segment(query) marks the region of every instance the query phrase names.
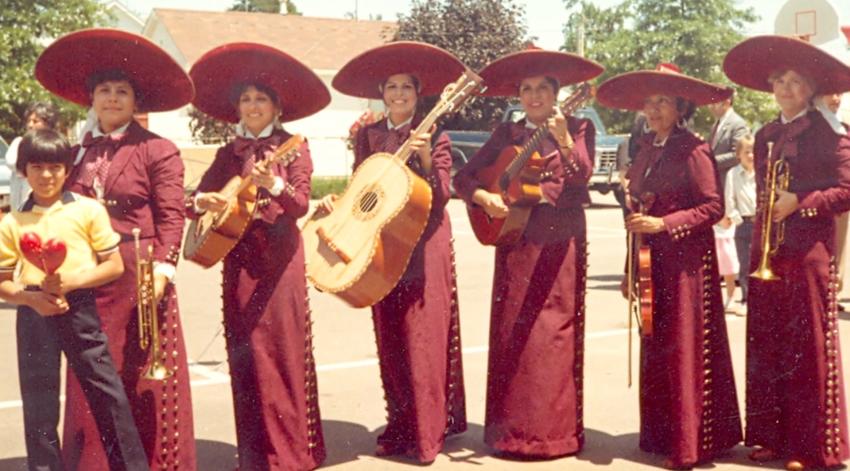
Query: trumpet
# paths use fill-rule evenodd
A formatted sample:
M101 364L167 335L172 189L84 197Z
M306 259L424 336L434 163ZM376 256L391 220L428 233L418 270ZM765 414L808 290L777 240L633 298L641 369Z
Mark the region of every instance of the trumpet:
M784 241L785 221L773 222L774 208L779 191L787 191L790 181L790 172L783 154L773 159L772 156L773 142L768 142L768 158L767 173L765 177L765 189L763 195L764 206L762 210L761 255L758 268L750 274L751 277L764 281L775 281L781 278L773 272L770 262L771 257L775 255L781 245Z
M153 249L152 245L148 247L147 258L143 259L140 247L140 229L135 227L132 231L134 238L136 258L137 290L137 303L139 334L139 344L142 350L150 349L150 364L143 375L146 379L163 380L171 376L173 372L165 366L165 360L160 348L159 324L154 286L153 257Z

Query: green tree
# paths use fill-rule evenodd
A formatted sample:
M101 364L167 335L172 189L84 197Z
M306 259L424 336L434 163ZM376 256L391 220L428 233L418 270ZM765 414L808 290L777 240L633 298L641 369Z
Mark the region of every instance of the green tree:
M194 140L199 143L206 144L223 144L229 141L235 134L235 126L227 122L218 120L206 114L190 105L189 112L190 119L189 128Z
M565 50L575 51L583 33L586 56L604 65L607 69L597 81L601 82L610 77L621 73L643 69L653 69L660 62L675 63L686 74L712 82L731 85L722 70L722 62L727 51L744 38L744 27L758 19L752 8L738 8L736 0L626 0L620 4L606 9L597 7L587 0L564 0L565 5L572 13L565 27ZM772 118L775 109L769 96L736 86L735 109L751 123L762 123ZM632 122L633 113L599 107L600 113L608 126L615 132L627 132ZM695 129L707 137L714 119L705 107L697 110L694 120Z
M7 140L23 132L25 125L21 115L30 103L40 100L51 100L59 106L62 124L73 123L83 116L83 109L57 98L48 92L35 80L33 70L38 56L50 40L72 31L93 26L103 15L102 7L94 0L5 0L0 11L0 68L2 75L0 82L0 134Z
M232 11L256 12L271 13L280 13L282 4L281 0L236 0L229 10Z
M394 40L415 40L429 43L443 48L453 53L472 70L478 70L499 56L522 49L525 43L527 30L524 17L524 8L515 4L513 0L413 0L410 13L399 16L397 33ZM457 114L446 121L445 127L451 129L490 129L499 119L507 103L504 99L487 99L479 98L468 104ZM425 107L431 107L436 99L424 100Z

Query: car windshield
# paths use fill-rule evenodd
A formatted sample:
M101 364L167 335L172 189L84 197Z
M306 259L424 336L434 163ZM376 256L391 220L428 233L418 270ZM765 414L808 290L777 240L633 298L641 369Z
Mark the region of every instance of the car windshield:
M597 136L601 136L606 135L605 127L595 109L589 107L585 107L578 110L574 113L574 117L581 119L589 119L594 125ZM507 121L516 123L525 117L525 112L520 107L516 106L517 107L509 107L506 111L508 115Z

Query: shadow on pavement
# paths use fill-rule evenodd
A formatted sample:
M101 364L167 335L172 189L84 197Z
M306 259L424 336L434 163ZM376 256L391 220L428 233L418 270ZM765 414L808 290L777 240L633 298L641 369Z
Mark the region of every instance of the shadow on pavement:
M25 457L17 457L13 458L8 458L0 459L0 471L26 471L27 467L27 462Z
M334 420L322 420L322 429L327 451L327 457L321 466L330 466L357 460L360 455L373 455L379 430L372 432L366 427L360 424Z
M197 452L197 470L234 470L237 466L237 449L233 444L209 440L197 439L195 443ZM0 462L0 470L5 470L2 466L2 462Z
M362 425L348 422L329 420L323 420L322 425L326 444L330 444L327 449L328 455L322 466L326 467L358 460L360 456L374 456L377 438L383 431L385 427L370 431ZM468 424L467 431L461 434L452 436L447 439L441 454L448 456L450 462L460 462L474 464L482 464L478 459L490 455L491 451L483 442L483 426L479 424ZM399 455L382 457L379 459L397 463L407 464L415 466L420 464L416 459Z

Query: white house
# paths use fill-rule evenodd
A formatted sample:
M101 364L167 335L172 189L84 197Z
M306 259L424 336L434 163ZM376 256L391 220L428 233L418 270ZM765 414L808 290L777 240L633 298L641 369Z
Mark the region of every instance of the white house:
M145 22L140 18L124 4L119 1L112 0L105 2L103 6L107 13L108 17L104 26L107 26L135 33L140 35Z
M776 34L795 35L807 37L809 41L850 65L850 0L788 0L781 8L774 22L774 30ZM850 123L850 94L845 93L840 112L843 121Z
M346 146L349 126L369 107L380 108L380 104L339 94L330 85L336 73L350 58L390 40L396 31L395 22L322 18L262 13L197 11L169 9L154 9L139 32L160 46L187 70L207 51L222 44L240 41L263 43L280 49L297 58L313 69L331 91L332 101L326 109L308 118L284 124L288 131L304 134L310 141L316 176L342 176L350 173L353 156ZM189 128L188 107L170 112L148 114L147 125L149 129L175 142L183 151L187 164L187 184L191 185L204 167L202 162L211 159L214 147L199 145L193 142ZM193 164L198 160L202 161L200 167Z

